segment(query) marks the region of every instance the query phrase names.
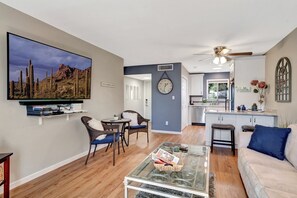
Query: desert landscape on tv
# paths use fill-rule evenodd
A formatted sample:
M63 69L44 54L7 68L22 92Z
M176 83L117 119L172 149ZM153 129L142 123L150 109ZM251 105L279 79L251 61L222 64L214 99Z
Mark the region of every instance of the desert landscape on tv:
M9 35L9 85L8 89L9 89L8 95L9 99L77 99L90 98L91 72L91 59L68 52L14 35Z

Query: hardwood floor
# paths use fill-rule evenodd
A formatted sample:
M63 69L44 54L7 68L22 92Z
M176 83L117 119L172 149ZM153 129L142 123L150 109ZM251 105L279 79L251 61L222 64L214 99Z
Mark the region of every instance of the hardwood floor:
M150 133L150 143L146 144L146 135L141 133L137 141L135 135L130 136L130 146L126 148L126 152L116 156L116 165L112 167L112 149L105 152L105 148L97 151L95 157L90 157L88 164L84 166L85 157L84 157L62 167L27 183L12 190L11 197L19 198L30 197L36 198L45 197L85 197L89 198L96 197L102 197L119 198L124 196L124 188L123 181L125 176L133 169L154 149L160 144L165 141L192 144L204 144L204 127L198 126L189 126L183 130L182 135L175 135ZM231 149L214 148L214 152L211 155L211 172L214 172L216 176L215 184L216 188L216 198L247 198L237 167L237 157L232 155Z

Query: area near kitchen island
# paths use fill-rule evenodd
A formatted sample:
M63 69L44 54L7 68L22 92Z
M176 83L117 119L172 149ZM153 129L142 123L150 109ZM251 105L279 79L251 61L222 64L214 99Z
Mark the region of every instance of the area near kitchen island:
M235 126L235 142L236 148L238 143L238 135L242 130L242 125L249 125L254 126L257 124L267 126L277 126L277 113L274 111L267 111L263 112L253 111L234 111L224 110L220 111L216 110L208 110L204 113L206 114L206 119L205 117L206 122L205 133L206 145L211 146L211 125L215 123L218 124L231 124ZM221 130L215 130L214 135L215 139L224 140L231 140L230 132Z

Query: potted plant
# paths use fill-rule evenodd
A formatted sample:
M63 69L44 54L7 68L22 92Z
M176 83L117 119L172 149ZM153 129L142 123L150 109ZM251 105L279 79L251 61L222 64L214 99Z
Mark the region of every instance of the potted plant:
M118 115L114 114L114 118L113 116L114 120L118 120L119 116L118 118Z

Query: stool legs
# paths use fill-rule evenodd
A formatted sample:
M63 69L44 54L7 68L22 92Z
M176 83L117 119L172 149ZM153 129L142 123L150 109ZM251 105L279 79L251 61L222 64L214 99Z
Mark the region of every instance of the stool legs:
M211 154L213 151L213 145L215 144L231 146L231 149L233 153L234 156L235 154L235 130L233 129L223 129L219 128L217 129L224 130L229 130L231 134L231 139L230 141L224 140L219 140L214 138L214 133L216 128L213 128L212 126L211 139Z
M213 145L214 133L214 129L212 128L211 141L211 152L213 152Z
M231 130L231 141L232 147L233 155L235 155L235 141L234 134L234 130Z

